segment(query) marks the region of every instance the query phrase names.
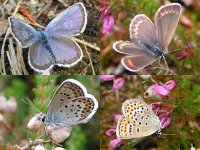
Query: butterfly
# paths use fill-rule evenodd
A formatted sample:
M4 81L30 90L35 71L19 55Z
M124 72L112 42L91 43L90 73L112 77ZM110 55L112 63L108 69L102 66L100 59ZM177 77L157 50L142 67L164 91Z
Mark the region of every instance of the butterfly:
M119 139L127 139L138 138L148 136L156 132L159 134L160 134L161 129L160 125L160 121L159 119L144 101L139 99L127 99L122 105L122 112L123 114L118 121L116 130L116 134Z
M62 67L71 67L75 65L82 60L83 54L82 50L80 47L71 37L79 35L84 32L87 22L87 15L85 7L82 3L77 3L70 7L65 10L50 22L47 26L44 31L40 30L36 31L33 27L22 21L16 18L12 17L9 18L10 28L11 26L11 32L13 36L19 43L21 47L25 48L29 47L28 57L28 61L31 68L37 72L41 72L48 71L52 69L55 64Z
M98 103L96 99L93 95L89 94L88 94L86 89L79 81L72 79L67 79L60 85L55 93L52 98L52 99L48 105L47 112L47 114L41 119L48 125L46 126L51 126L53 127L57 125L55 124L64 124L70 126L76 125L82 123L86 123L90 120L97 110L98 106Z
M171 41L176 29L181 12L181 5L177 3L171 3L160 7L156 13L154 19L154 25L152 22L146 15L142 14L136 15L132 20L129 27L130 37L131 41L118 41L113 44L113 49L117 52L128 55L128 56L123 57L121 60L122 65L128 70L134 72L140 71L140 70L149 65L162 58L163 58L164 61L168 69L168 66L166 60L167 55L168 51L168 47Z

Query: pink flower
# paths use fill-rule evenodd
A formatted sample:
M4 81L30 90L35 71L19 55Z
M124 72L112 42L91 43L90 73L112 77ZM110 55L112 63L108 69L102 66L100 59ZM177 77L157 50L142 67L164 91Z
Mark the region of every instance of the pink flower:
M113 128L109 129L105 132L105 135L108 136L116 135L116 129L111 129Z
M115 114L114 118L116 122L119 120L122 115L118 114Z
M154 102L150 104L149 105L149 106L152 110L158 117L160 121L161 128L165 128L170 125L171 121L171 120L170 116L173 110L173 106L171 104L167 104L162 102Z
M113 88L114 90L118 90L122 87L123 87L125 80L124 79L120 77L120 78L115 79L113 84Z
M110 15L106 17L103 21L103 34L109 34L110 32L113 28L115 21L114 15Z
M177 83L173 80L170 80L166 82L163 86L165 88L170 91L171 91L175 88L176 84Z
M152 86L153 90L157 93L156 94L162 98L168 98L168 97L170 93L170 91L169 91L162 86L155 84L153 85Z
M109 148L114 149L115 149L120 146L122 145L122 140L120 139L113 139L115 140L111 140L109 144Z
M152 87L153 89L159 97L164 98L164 99L169 97L171 91L175 88L176 84L177 83L173 80L170 80L163 85L153 84Z
M100 80L105 81L109 81L113 80L115 76L113 75L100 75Z
M101 0L100 7L100 19L102 20L103 24L103 34L107 34L111 32L109 31L111 31L113 27L115 22L115 18L113 14L111 13L110 2L111 1Z
M164 128L170 125L171 121L170 114L171 116L171 112L164 112L166 113L161 113L163 114L159 115L159 117L161 124L161 128Z

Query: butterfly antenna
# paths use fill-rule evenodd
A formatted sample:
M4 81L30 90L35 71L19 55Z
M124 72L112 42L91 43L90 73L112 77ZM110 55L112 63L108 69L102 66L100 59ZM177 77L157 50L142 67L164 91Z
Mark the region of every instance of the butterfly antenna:
M174 52L182 50L183 49L173 49L175 50L170 50L168 53Z

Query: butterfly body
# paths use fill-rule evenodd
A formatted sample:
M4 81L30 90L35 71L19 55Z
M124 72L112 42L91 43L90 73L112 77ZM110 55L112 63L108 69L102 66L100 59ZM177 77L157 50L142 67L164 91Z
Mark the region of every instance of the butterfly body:
M156 47L157 44L152 46L147 43L146 43L141 40L137 40L137 42L136 42L139 47L141 47L141 49L144 49L144 53L146 53L153 56L154 57L165 57L165 59L167 55L165 55L167 54L163 52L165 51L162 51L157 45Z

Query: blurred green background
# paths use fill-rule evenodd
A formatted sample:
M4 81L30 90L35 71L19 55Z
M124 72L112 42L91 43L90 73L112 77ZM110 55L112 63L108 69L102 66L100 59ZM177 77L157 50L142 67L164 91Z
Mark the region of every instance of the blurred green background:
M177 82L175 89L170 93L170 98L166 99L159 99L155 97L151 97L144 100L147 104L158 101L167 103L168 105L171 102L174 107L174 109L171 115L171 125L163 129L161 137L155 134L141 139L123 140L123 144L116 149L121 150L183 150L190 150L192 144L198 149L200 146L200 76L154 76L151 78L161 85L171 79ZM139 76L133 75L127 76L120 76L125 79L125 83L123 87L117 91L112 90L113 81L105 82L101 82L101 115L100 122L101 126L100 137L100 145L102 150L109 149L109 142L116 137L115 133L112 137L106 137L105 132L112 126L116 126L117 122L113 119L115 114L122 114L121 107L123 102L127 99L131 98L135 98L139 95L143 97L144 92L153 84L152 80L142 80ZM175 134L173 135L164 135L166 134Z
M40 135L45 132L42 130L34 133L30 133L26 127L29 120L36 114L40 112L46 113L47 105L58 86L66 79L73 78L79 81L87 88L88 92L94 95L99 102L100 97L99 92L100 88L100 84L99 77L95 76L74 75L72 76L0 76L0 93L3 93L7 98L12 97L16 98L17 106L17 111L13 114L3 114L6 120L12 129L12 133L10 132L0 132L0 135L2 138L0 141L0 149L14 149L15 145L21 146L25 144L29 138L33 141ZM69 138L62 144L65 149L76 150L99 149L99 127L100 129L99 120L99 112L98 110L91 120L86 124L82 124L74 126L71 134ZM51 149L52 145L45 145L47 149ZM0 131L6 130L0 124ZM41 138L47 141L48 137L46 136ZM44 96L44 105L41 100Z

